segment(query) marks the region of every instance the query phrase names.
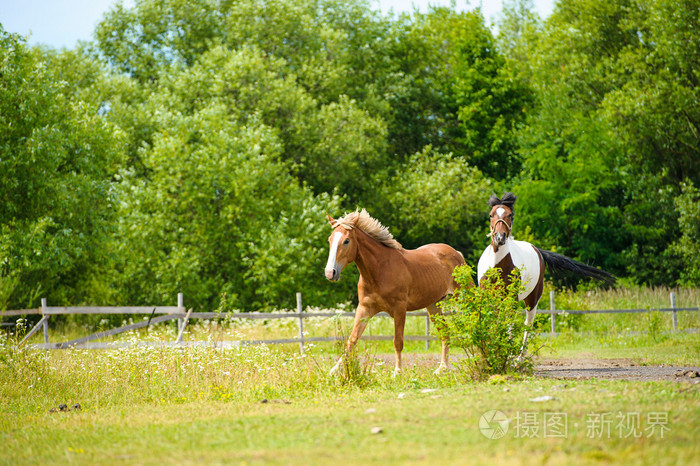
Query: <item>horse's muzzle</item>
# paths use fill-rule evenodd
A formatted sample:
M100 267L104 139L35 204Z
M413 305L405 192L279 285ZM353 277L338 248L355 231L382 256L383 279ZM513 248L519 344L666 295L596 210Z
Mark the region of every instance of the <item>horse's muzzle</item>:
M504 244L506 243L507 235L506 233L495 232L493 236L496 242L499 246Z
M334 268L326 268L325 271L325 275L328 280L333 281L338 281L340 277L340 272L338 271Z

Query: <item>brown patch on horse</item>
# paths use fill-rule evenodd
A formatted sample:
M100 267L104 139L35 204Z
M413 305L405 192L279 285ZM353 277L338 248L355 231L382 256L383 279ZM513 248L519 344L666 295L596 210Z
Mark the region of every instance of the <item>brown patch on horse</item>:
M506 287L511 284L510 273L513 269L517 269L514 265L511 255L507 254L504 258L495 265L494 268L498 269L500 277ZM481 286L483 287L486 280L483 280Z
M499 269L501 277L505 285L507 286L511 284L510 273L513 269L517 269L514 264L512 260L512 256L508 253L495 267Z

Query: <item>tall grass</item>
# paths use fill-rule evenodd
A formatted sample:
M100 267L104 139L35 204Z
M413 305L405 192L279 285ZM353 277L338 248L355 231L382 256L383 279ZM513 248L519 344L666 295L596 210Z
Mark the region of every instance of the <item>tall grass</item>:
M674 292L676 296L676 307L700 307L700 288L677 288L634 286L604 290L600 289L572 291L568 290L555 290L555 305L557 310L600 310L623 309L650 309L671 308L670 293ZM630 313L575 315L556 316L557 331L563 332L572 331L592 332L600 334L614 334L626 332L646 332L661 333L672 330L672 312L650 312L648 313ZM677 313L678 329L683 330L700 328L700 311L682 311ZM538 307L542 309L550 309L549 296L550 286L545 291ZM539 327L544 331L549 329L549 315L540 315L537 320Z
M457 379L451 375L436 379L427 368L408 368L398 377L392 377L393 372L382 360L365 351L358 356L360 376L352 378L330 377L328 373L333 360L326 352L311 348L302 356L296 348L289 346L270 347L263 345L235 348L140 346L106 350L84 350L40 351L16 346L16 342L2 334L0 341L0 409L16 412L43 412L62 403L72 406L75 402L85 406L129 406L149 404L154 406L204 401L243 402L284 402L295 399L332 399L358 390L397 389L407 386L453 386Z
M584 310L658 308L670 308L670 292L676 293L676 307L698 307L700 303L700 288L679 288L636 286L627 286L609 289L582 290L575 292L568 290L558 290L555 294L556 308L567 309L579 309ZM548 292L545 292L544 297L548 297Z

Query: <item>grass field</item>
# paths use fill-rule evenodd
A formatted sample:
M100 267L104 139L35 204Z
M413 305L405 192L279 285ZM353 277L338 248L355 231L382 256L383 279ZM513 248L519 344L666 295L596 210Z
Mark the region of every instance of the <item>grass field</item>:
M0 464L327 464L607 464L698 464L700 449L700 385L689 382L640 382L601 380L553 380L529 376L516 379L495 378L488 382L468 382L457 369L438 377L432 374L433 367L411 366L396 377L372 355L392 352L390 342L361 342L359 371L350 377L327 376L339 349L336 344L307 345L306 357L299 356L298 345L260 346L224 349L153 346L106 350L39 351L16 348L17 336L1 335L0 345ZM608 332L599 323L579 322L579 331L569 328L553 339L543 337L541 354L549 358L632 358L644 364L700 365L700 336L696 333L668 333L668 323L609 315ZM296 322L270 321L266 323L232 322L225 326L202 322L192 326L187 339L276 338L295 334ZM304 327L312 334L347 334L350 320L319 319ZM124 335L122 339L174 340L174 327L165 327ZM390 320L373 321L370 333L391 334ZM86 334L79 325L71 325L65 335L52 330L58 340ZM409 333L423 334L424 319L409 319ZM50 412L60 404L81 404L81 410ZM408 343L405 352L425 353L423 342ZM690 317L683 328L697 326L697 317Z
M350 380L327 376L332 360L324 349L312 349L302 358L293 346L271 348L261 346L227 350L204 348L134 348L104 351L69 350L52 352L16 350L5 340L0 359L0 464L112 463L133 464L235 463L240 464L402 463L594 464L613 462L644 464L695 464L700 454L700 385L674 382L574 381L545 380L533 377L477 383L465 381L456 370L438 378L432 374L432 367L412 367L394 379L389 367L362 363L363 373ZM685 360L699 364L697 336L677 335L660 342L639 346L639 357ZM489 439L478 429L481 416L494 409L511 421L503 438ZM582 342L550 341L551 351L575 355ZM614 350L605 343L585 343L585 352L602 353ZM60 403L82 405L80 411L48 412ZM530 400L549 395L555 399L538 403ZM373 348L375 342L365 344L365 353ZM371 433L376 426L383 432Z
M560 382L530 380L514 383L443 388L425 394L407 378L394 387L285 395L286 404L272 400L264 404L252 396L237 400L215 399L225 393L213 390L208 398L88 405L80 412L49 414L45 412L2 413L3 450L0 461L9 464L97 463L176 464L206 463L275 464L387 464L433 463L438 464L594 464L613 462L623 464L698 464L698 390L685 390L676 384L592 381L568 383L564 389ZM511 419L510 429L501 439L488 439L479 430L480 416L491 410L499 410ZM551 423L545 432L545 416L566 415L557 431ZM556 400L544 403L528 401L543 394L555 395ZM381 427L382 433L372 434L373 427Z

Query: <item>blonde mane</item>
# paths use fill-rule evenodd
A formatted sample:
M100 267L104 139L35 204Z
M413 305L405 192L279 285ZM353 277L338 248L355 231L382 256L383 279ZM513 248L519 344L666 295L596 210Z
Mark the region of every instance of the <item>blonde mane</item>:
M402 249L401 245L388 230L387 227L383 226L379 221L371 217L365 209L348 213L333 224L333 229L340 225L347 230L351 230L356 227L385 246L397 249Z

